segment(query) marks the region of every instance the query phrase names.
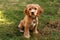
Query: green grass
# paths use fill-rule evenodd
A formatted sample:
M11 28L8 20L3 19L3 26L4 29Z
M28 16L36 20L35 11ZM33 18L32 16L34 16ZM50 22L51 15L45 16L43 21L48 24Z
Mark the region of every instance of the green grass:
M0 0L0 11L2 11L0 14L0 40L60 40L60 0ZM33 35L35 34L31 33L31 38L28 39L24 38L23 33L21 33L19 32L17 27L18 27L19 22L23 19L25 15L24 14L24 8L25 8L27 4L32 4L30 3L35 3L40 5L44 10L44 11L40 17L39 18L39 23L38 28L41 32L43 34Z

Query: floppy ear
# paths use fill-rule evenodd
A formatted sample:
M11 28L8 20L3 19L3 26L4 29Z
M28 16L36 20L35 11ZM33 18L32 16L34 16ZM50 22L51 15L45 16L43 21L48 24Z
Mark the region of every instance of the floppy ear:
M38 9L38 16L40 16L42 14L43 10L40 6Z
M28 10L29 11L26 7L24 11L27 16L29 14Z

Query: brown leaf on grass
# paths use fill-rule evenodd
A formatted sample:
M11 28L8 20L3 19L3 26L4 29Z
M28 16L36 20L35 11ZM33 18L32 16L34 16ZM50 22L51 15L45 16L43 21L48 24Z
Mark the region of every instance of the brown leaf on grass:
M51 28L56 28L54 29L59 28L60 28L60 20L50 20L52 21L48 21L50 22L46 25Z

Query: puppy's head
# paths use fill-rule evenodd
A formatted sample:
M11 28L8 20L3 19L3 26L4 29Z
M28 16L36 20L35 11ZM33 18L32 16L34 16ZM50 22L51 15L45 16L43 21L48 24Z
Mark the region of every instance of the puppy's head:
M25 9L25 14L29 16L34 16L32 17L37 16L41 15L42 11L43 13L43 9L37 4L28 4Z

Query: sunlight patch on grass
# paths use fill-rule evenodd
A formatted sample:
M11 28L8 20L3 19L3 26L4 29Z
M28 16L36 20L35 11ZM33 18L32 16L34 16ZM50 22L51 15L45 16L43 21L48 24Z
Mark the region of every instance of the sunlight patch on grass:
M0 21L5 21L6 19L4 17L3 11L0 11Z
M11 21L11 22L8 21L5 23L9 25L15 23Z
M0 21L5 21L5 19L0 19Z
M3 24L8 24L9 25L15 23L12 21L10 21L4 17L4 11L0 11L0 25Z
M4 21L3 16L3 11L0 11L0 21Z
M2 24L6 25L10 25L15 23L12 21L10 21L6 19L0 19L0 25L4 25Z

